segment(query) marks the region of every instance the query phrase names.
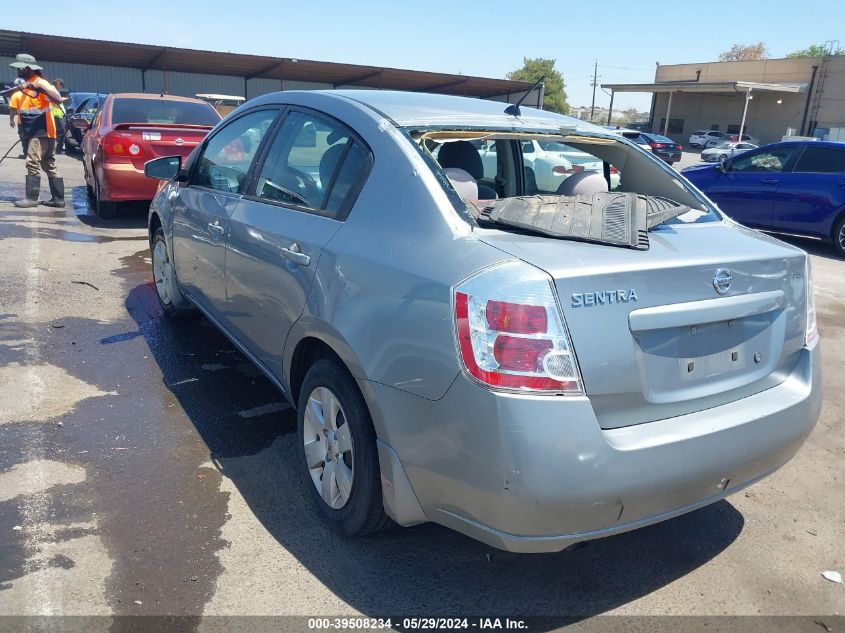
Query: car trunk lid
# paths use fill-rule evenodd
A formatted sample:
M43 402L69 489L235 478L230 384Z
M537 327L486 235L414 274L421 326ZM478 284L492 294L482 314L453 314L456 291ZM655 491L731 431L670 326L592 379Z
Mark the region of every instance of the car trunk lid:
M693 225L664 225L650 231L650 250L644 251L510 233L494 229L479 229L480 239L545 270L553 277L583 377L585 388L603 428L613 428L667 418L723 404L782 383L795 363L804 344L805 312L805 253L756 232L719 222Z
M126 149L126 155L137 169L143 169L143 164L152 159L167 156L176 156L187 157L190 153L205 137L212 128L208 126L175 124L121 123L114 126L114 134L121 139L121 143Z

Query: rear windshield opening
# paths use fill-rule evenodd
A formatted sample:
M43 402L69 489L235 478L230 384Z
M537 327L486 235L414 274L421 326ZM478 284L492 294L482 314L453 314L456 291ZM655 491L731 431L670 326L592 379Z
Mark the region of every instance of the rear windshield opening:
M212 106L206 103L188 102L169 100L119 98L114 100L112 108L112 123L180 124L189 125L214 126L221 119Z
M467 130L453 131L413 131L412 136L420 143L422 151L434 159L441 171L445 185L467 204L468 211L477 217L477 209L487 201L530 196L569 197L616 192L632 193L664 199L690 208L688 212L665 223L694 223L718 221L720 217L697 197L680 179L671 175L643 151L618 140L580 135L520 134L491 131Z

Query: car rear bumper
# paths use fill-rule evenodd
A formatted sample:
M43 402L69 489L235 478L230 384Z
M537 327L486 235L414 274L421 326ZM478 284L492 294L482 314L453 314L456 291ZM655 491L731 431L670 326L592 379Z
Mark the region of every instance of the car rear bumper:
M778 386L742 400L692 414L621 428L601 430L588 398L539 397L489 392L460 374L442 400L432 402L386 386L368 383L368 397L377 399L372 413L381 439L395 450L424 516L501 549L518 552L558 551L580 541L611 535L665 520L717 501L761 479L787 462L806 439L818 418L821 402L819 345L805 350L790 377Z
M106 163L101 164L99 168L101 175L100 181L101 187L100 195L102 200L109 201L152 200L156 192L158 181L146 177L144 173L130 163Z

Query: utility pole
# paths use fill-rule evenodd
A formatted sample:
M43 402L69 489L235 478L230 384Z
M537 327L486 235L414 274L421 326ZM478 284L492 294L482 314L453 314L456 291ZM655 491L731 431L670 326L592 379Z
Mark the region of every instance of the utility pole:
M593 79L591 84L593 89L592 96L591 110L590 119L592 121L594 116L595 106L595 97L597 82L597 59L595 62Z

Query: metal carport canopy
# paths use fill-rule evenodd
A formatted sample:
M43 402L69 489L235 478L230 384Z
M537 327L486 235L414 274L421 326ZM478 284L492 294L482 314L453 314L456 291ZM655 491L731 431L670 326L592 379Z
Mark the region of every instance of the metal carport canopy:
M601 88L606 88L616 92L636 92L669 93L679 92L692 93L725 93L746 92L754 90L762 91L792 93L798 93L806 91L807 83L765 83L746 81L712 82L676 81L674 82L666 82L635 84L601 84Z
M611 90L611 109L615 92L636 92L669 93L663 135L667 136L672 103L672 95L676 93L743 94L745 102L739 134L740 139L744 130L748 104L753 90L761 91L789 93L798 93L806 91L807 83L767 83L744 81L710 82L688 81L676 81L672 82L661 82L642 84L604 84L600 86Z
M69 37L0 29L0 55L13 57L22 51L45 61L134 68L143 72L151 70L236 76L246 80L254 78L307 81L347 87L353 86L459 95L486 98L525 93L531 86L531 82L385 67L249 54L245 54Z

